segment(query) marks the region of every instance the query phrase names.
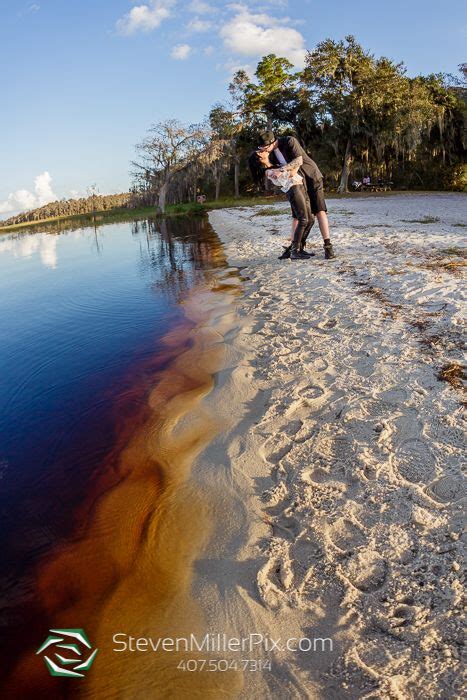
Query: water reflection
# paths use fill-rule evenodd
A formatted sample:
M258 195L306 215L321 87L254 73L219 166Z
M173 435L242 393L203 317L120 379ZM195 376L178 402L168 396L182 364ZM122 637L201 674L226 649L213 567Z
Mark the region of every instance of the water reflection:
M34 235L25 234L9 237L5 239L0 239L0 255L9 252L15 257L30 257L35 254L38 255L43 265L54 270L57 266L57 240L54 236L43 233L39 233Z
M35 623L40 629L44 619L34 622L37 613L31 574L40 559L56 548L76 525L76 512L105 465L112 470L111 456L123 439L122 426L131 425L131 416L140 415L156 371L160 371L168 360L162 340L170 330L187 323L178 304L205 275L206 270L226 267L215 235L204 219L174 219L169 221L130 222L68 230L58 227L35 233L24 231L0 238L0 385L0 545L2 549L2 566L0 574L0 602L4 613L0 618L0 635L12 641L14 629L19 635L0 662L7 664L24 641L18 631L22 628L29 640Z
M134 222L132 226L132 233L140 241L140 259L138 268L141 275L147 275L151 277L153 290L157 293L169 293L172 301L180 299L196 282L199 270L205 270L220 263L214 247L215 238L209 226L205 220L195 219L187 219L184 224L184 237L180 237L180 230L178 226L167 220ZM190 237L190 246L186 245L186 235ZM165 260L165 264L161 267L161 260Z
M140 242L140 270L143 275L155 269L158 273L162 262L167 271L167 276L163 282L170 286L172 282L179 284L179 278L195 269L204 269L213 263L212 257L213 253L212 245L215 238L205 218L194 217L169 220L137 220L130 222L132 235ZM0 261L2 255L8 254L18 258L29 258L36 254L41 263L46 267L54 269L58 266L59 250L58 245L62 235L66 235L68 248L71 241L86 241L98 256L104 252L109 233L109 227L95 222L92 227L72 229L63 222L55 222L43 231L25 230L0 237ZM193 281L193 275L180 290L180 294L188 289Z

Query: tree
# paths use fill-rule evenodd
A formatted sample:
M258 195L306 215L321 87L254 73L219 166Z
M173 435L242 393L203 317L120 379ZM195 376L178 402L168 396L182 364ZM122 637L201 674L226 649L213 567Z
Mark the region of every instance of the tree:
M161 212L165 211L167 192L171 181L176 173L186 167L189 162L195 158L205 133L202 128L197 125L186 126L174 118L156 124L149 129L148 136L136 147L142 158L142 163L134 162L133 165L138 176L148 183L151 190L157 191L158 201L158 206Z
M218 199L220 191L220 179L224 168L228 164L226 158L233 163L234 169L234 193L235 197L239 197L239 173L240 163L238 145L238 137L243 128L239 113L228 109L220 104L216 104L211 110L209 114L209 122L211 129L212 139L217 142L222 154L222 158L215 162L215 181L216 185L215 198Z
M322 120L330 120L337 136L340 151L343 155L341 175L338 191L343 192L347 191L350 167L357 146L369 148L369 144L378 149L384 120L392 121L403 99L405 75L403 64L396 64L386 58L376 59L359 45L353 36L348 36L345 40L337 42L329 39L317 45L315 49L307 54L304 81L308 85L316 109Z
M297 94L296 88L299 75L292 72L293 64L285 58L278 57L274 54L269 54L261 59L255 72L256 82L251 82L243 69L236 73L229 87L232 97L237 101L237 107L244 117L250 120L258 121L258 125L262 125L270 129L284 122L294 123L294 116L296 112Z

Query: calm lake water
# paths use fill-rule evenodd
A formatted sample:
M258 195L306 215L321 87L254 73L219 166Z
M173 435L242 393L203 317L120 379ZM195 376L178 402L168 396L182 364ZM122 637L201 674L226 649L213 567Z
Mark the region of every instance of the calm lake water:
M118 420L136 415L147 398L155 370L163 370L164 356L160 353L162 337L185 319L179 301L204 278L208 270L225 267L217 238L204 218L176 219L159 223L145 221L45 232L24 232L0 236L0 533L2 556L0 593L3 609L0 619L0 633L4 639L15 628L34 624L34 591L30 576L38 561L59 545L76 526L75 513L104 459L118 442Z

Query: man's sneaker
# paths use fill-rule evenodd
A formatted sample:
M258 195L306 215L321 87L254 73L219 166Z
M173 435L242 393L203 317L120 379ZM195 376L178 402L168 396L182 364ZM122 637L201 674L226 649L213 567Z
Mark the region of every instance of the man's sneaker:
M335 254L331 243L325 243L324 245L325 259L328 260L333 259L335 258Z
M280 260L282 260L289 259L291 254L291 245L284 247L283 253L277 258Z

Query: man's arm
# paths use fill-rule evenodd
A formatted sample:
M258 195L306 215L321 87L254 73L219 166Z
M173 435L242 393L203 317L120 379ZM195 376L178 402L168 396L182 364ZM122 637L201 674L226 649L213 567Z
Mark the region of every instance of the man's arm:
M284 166L281 167L281 170L292 171L298 171L298 170L303 164L303 158L300 154L300 156L296 157L291 161Z
M286 138L289 138L287 143L290 154L294 159L299 157L303 157L304 151L298 140L295 137L291 136Z

